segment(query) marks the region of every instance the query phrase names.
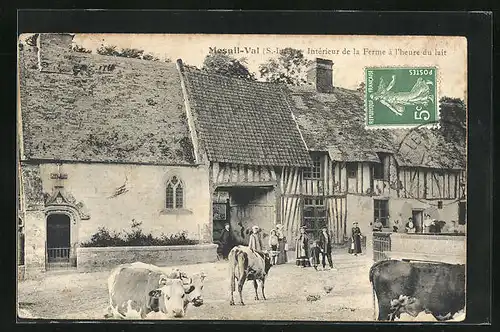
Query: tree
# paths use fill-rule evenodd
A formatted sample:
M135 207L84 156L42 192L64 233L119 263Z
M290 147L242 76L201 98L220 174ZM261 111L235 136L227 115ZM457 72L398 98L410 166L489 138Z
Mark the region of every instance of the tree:
M210 54L206 56L203 63L202 70L203 70L209 73L218 74L231 77L243 78L244 79L255 80L255 75L248 70L245 59L236 59L224 54Z
M363 93L365 92L365 82L361 82L356 89L358 92Z
M467 133L466 126L466 106L463 100L458 98L442 97L440 100L440 131L447 140L451 142L461 142L465 143Z
M290 48L285 48L280 53L278 57L270 59L265 63L260 65L259 68L260 76L268 82L281 83L295 85L300 85L306 83L306 70L310 62L304 56L301 50Z

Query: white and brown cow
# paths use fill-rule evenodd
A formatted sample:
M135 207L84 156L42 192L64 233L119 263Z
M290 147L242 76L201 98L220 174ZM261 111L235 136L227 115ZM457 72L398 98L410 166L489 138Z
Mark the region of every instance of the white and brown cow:
M244 305L242 297L242 291L244 283L248 280L253 280L255 292L255 299L259 300L257 288L259 282L261 287L262 296L264 300L266 299L264 291L265 279L272 265L270 255L267 253L255 251L245 246L240 245L233 248L228 255L230 278L230 305L235 305L233 295L235 288L235 281L238 280L238 289L240 300L240 304Z
M196 275L194 280L178 269L167 272L156 266L139 262L129 264L123 264L113 270L108 280L109 302L108 312L104 317L109 318L149 318L153 313L157 317L163 318L184 316L189 302L198 307L204 302L201 293L205 276L203 273Z

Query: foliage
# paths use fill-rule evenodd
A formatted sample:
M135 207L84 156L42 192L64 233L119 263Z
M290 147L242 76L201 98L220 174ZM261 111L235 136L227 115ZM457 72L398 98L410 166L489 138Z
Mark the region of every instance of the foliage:
M160 61L160 58L150 53L144 53L145 51L140 49L130 48L124 48L118 49L118 47L113 45L102 45L96 50L98 54L102 55L111 56L115 56L129 58L133 58L145 60L150 61ZM164 60L164 62L171 62L171 58L170 60L167 56Z
M86 49L83 47L75 44L71 46L71 50L76 52L89 54L92 53L92 50Z
M198 243L198 240L188 239L185 231L182 231L176 234L167 235L162 233L159 237L156 237L151 234L145 234L141 228L142 222L138 222L133 219L131 225L130 230L122 232L111 231L104 227L100 227L96 233L92 235L89 241L81 243L81 247L108 247L131 246L161 246L184 245L193 245Z
M33 34L25 40L25 43L30 46L36 46L37 44L37 40L39 36L39 34Z
M440 99L440 119L441 131L446 140L450 142L465 142L466 134L466 106L463 100L456 98L444 97Z
M265 63L260 65L259 68L260 76L268 82L280 83L294 85L299 85L307 83L306 76L306 70L310 62L304 56L302 50L290 48L286 48L281 51L279 57L270 59Z
M249 71L246 65L246 60L242 59L238 60L227 55L215 53L216 54L210 54L205 57L202 68L206 72L214 74L218 74L231 77L243 78L244 79L255 80L255 75Z

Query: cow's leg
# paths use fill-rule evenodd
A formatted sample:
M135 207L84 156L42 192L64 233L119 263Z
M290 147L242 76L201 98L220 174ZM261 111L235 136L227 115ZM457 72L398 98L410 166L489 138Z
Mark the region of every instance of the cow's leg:
M260 282L261 290L263 299L266 300L264 289L265 283L265 279L262 279Z
M231 277L230 286L230 305L235 305L234 298L233 294L235 290L235 277L233 276Z
M258 289L257 280L254 279L253 282L255 293L255 300L259 300L258 293Z
M244 284L246 280L246 273L244 273L242 277L239 281L238 285L238 289L240 300L240 304L243 305L244 305L243 299L242 296L242 291Z

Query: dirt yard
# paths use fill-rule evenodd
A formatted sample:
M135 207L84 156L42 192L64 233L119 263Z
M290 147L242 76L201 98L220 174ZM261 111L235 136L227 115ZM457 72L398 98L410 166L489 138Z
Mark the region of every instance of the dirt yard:
M207 275L204 290L205 304L197 308L190 306L185 319L227 320L300 320L323 321L364 321L373 319L372 294L367 274L372 263L371 258L364 255L355 257L340 251L333 254L336 270L316 271L312 268L299 268L292 263L272 267L266 282L266 300L255 301L252 282L247 283L244 288L244 296L245 306L229 306L228 293L229 286L228 275L228 263L221 261L214 263L182 266L183 270L189 273L204 271ZM81 273L67 272L48 272L44 279L19 282L18 290L19 310L34 317L50 319L102 319L108 303L106 280L110 272ZM308 295L320 296L316 301L307 301ZM332 289L328 294L325 289ZM234 299L238 300L237 291Z

